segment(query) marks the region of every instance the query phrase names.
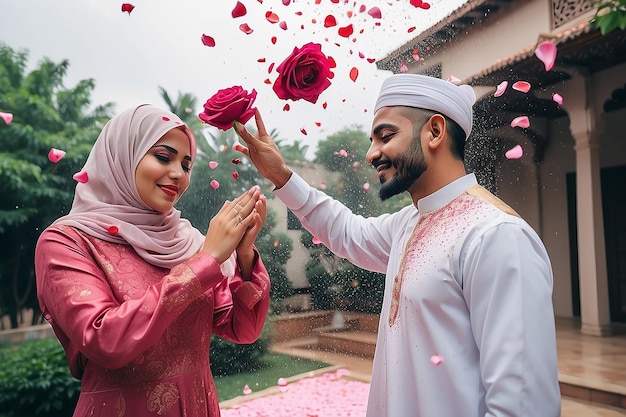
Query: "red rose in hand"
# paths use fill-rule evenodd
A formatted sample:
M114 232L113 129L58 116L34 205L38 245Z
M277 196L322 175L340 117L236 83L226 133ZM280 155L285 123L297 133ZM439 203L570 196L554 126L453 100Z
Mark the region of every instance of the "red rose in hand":
M295 47L293 51L277 68L277 72L280 74L273 85L273 89L279 98L295 100L303 99L315 104L319 96L323 91L329 87L331 83L328 78L330 74L330 60L321 52L321 44L309 43L299 48Z
M233 126L235 121L245 124L255 113L256 108L252 107L258 93L253 89L250 93L240 86L235 86L225 89L221 89L204 103L204 112L197 115L203 122L223 130L228 130Z

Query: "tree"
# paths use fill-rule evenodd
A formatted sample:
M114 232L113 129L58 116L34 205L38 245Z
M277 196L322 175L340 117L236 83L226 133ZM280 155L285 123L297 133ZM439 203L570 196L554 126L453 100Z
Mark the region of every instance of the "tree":
M10 125L0 124L0 193L3 197L0 203L0 316L9 315L12 327L18 327L21 310L27 307L39 311L36 297L33 258L35 245L41 231L60 215L66 214L71 205L75 182L72 177L80 168L112 109L110 103L90 109L91 94L95 86L93 79L80 80L72 89L65 87L63 81L70 65L67 60L56 63L44 58L32 72L26 73L28 52L18 51L0 43L0 111L12 113L14 117ZM66 156L56 164L50 162L46 156L52 147L67 151ZM41 317L35 313L35 320Z
M626 27L626 0L597 0L598 6L595 15L591 22L591 24L600 29L603 36L617 29L624 30Z

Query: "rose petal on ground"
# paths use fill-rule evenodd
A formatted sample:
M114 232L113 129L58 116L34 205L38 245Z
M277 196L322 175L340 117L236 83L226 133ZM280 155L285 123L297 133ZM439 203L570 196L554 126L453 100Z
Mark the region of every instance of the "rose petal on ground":
M545 69L546 71L550 71L553 67L556 59L557 49L553 42L549 41L545 41L538 45L535 51L535 56L544 63Z
M239 26L239 29L246 34L250 34L253 33L253 29L249 27L250 26L246 23L244 23Z
M552 100L558 104L560 106L562 105L563 101L563 97L559 94L558 93L554 93L552 97Z
M321 183L320 181L320 189L324 190L325 188L326 190L326 184L323 180Z
M520 116L516 118L511 122L511 127L516 127L527 128L530 126L530 122L528 117L526 116Z
M512 148L505 153L505 157L508 159L518 159L522 157L523 155L523 150L521 146L520 145L516 145L516 146Z
M87 183L89 179L88 176L87 172L81 171L79 172L74 174L73 177L74 180L80 183Z
M214 38L208 35L204 34L203 34L201 38L202 42L205 46L212 47L214 47L216 44Z
M370 184L368 183L364 183L362 187L364 189L362 190L368 191L370 188Z
M13 119L13 115L12 113L0 112L0 118L2 118L6 124L7 125L11 124L11 123Z
M52 163L56 163L65 156L66 152L55 148L51 148L48 154L48 158Z
M343 37L347 38L351 36L353 34L354 30L353 26L352 24L348 24L350 25L344 27L340 27L338 30L338 34Z
M456 85L460 85L462 81L458 78L452 75L450 75L447 79L447 81L452 83Z
M317 245L321 243L321 239L320 241L317 237L313 236L312 241L313 244Z
M324 27L329 28L337 25L336 18L332 15L327 15L324 21Z
M498 85L495 94L494 92L494 97L498 97L502 95L505 91L508 85L508 81L504 81Z
M273 24L278 23L280 20L277 14L273 12L269 11L267 11L265 15L265 17L267 20L269 22Z
M282 378L282 377L278 379L277 384L279 386L284 386L288 385L288 382L286 378Z
M531 86L529 82L523 81L517 81L512 85L512 89L525 93L526 93L530 90Z
M403 73L409 72L408 71L408 67L402 62L400 62L399 67L399 71Z
M436 354L431 356L430 360L435 366L439 366L443 361L443 358L438 354Z
M349 75L351 80L354 82L357 80L359 73L358 68L354 67L350 70L350 71Z
M122 3L121 7L121 11L123 12L127 12L130 16L130 14L133 10L135 7L135 6L129 3Z
M239 1L238 1L235 6L231 13L232 17L235 18L241 17L245 15L246 15L247 11L246 6Z
M114 236L118 235L119 231L119 229L117 226L113 225L107 228L108 233Z
M220 185L218 181L214 179L210 182L210 186L214 189L218 189Z
M380 9L377 7L375 6L368 10L368 14L373 18L377 19L381 19L382 18L382 14Z
M219 163L215 161L211 161L209 162L209 166L211 169L215 169L219 164Z

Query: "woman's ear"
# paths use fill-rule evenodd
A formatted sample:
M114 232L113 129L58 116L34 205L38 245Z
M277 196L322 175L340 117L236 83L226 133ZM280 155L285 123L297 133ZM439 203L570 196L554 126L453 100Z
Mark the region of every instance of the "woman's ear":
M446 122L444 117L440 114L436 114L431 116L427 123L428 129L429 127L430 137L428 143L429 148L434 149L440 146L444 142L446 130Z

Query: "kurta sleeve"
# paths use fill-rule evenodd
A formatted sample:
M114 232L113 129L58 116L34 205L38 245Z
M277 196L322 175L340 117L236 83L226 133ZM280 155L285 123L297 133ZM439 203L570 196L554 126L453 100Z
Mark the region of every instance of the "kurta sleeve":
M158 341L165 330L180 313L203 293L219 285L224 279L216 260L207 254L197 254L164 274L162 279L149 287L141 296L120 301L116 299L102 268L96 261L89 245L74 229L67 227L52 227L43 232L37 244L35 258L38 298L44 316L51 324L65 348L72 374L78 377L81 373L81 363L87 358L106 368L115 369L126 365Z
M538 237L527 225L513 222L507 222L486 228L469 248L463 271L463 289L470 313L471 326L480 355L480 371L489 417L502 416L530 417L538 415L556 417L560 415L560 397L557 366L555 325L552 304L552 271L548 256Z
M224 281L214 289L214 299L215 307L213 333L227 340L238 343L247 344L252 343L257 340L263 330L270 303L270 278L257 252L255 258L255 263L250 280L243 280L239 268L236 268L235 276L228 281Z
M398 216L387 214L376 217L365 218L354 214L343 204L311 186L294 172L287 183L282 187L274 191L275 195L298 217L304 227L328 247L336 255L347 259L354 264L362 268L382 273L386 271L394 235L399 231Z

